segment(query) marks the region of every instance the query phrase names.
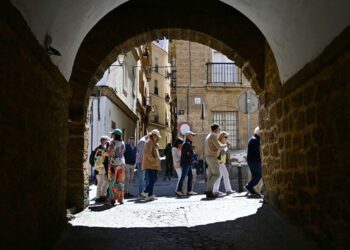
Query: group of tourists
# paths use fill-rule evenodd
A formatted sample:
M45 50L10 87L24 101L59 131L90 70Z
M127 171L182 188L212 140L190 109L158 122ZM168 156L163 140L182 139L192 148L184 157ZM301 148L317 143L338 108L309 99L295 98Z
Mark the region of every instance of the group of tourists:
M161 160L158 141L161 136L159 131L155 129L140 139L136 146L134 136L129 136L127 144L122 141L123 133L121 129L116 129L111 132L111 140L106 136L101 136L100 140L101 144L93 151L94 161L94 169L97 177L96 202L105 202L113 206L117 201L120 205L124 203L124 198L133 197L129 190L130 185L134 177L134 173L136 170L138 187L138 198L148 201L156 200L157 198L154 194L154 186L158 177L158 173L161 169ZM206 198L211 199L233 193L227 168L230 166L229 133L220 130L219 124L211 124L211 131L205 139L205 160L208 166L207 173L207 185L205 190ZM196 178L196 170L193 166L197 161L197 157L192 144L195 133L191 131L187 131L184 136L184 139L176 137L174 145L166 150L167 160L170 151L172 162L165 162L174 168L178 176L178 180L175 191L175 195L179 197L189 196L198 194L193 189ZM251 197L261 198L261 194L254 188L259 182L262 176L260 152L260 145L259 128L256 128L253 136L248 143L247 161L251 174L251 179L245 187ZM225 192L218 191L222 178L224 183ZM170 179L170 171L167 169L165 177Z
M204 194L205 192L207 198L215 198L224 195L219 189L221 180L223 178L226 194L230 194L233 193L230 182L229 175L227 169L230 163L230 153L228 149L229 144L228 140L229 134L225 131L221 131L219 124L211 124L211 131L206 138L205 143L205 149L206 161L208 165L208 179L206 188ZM260 181L262 176L262 172L260 152L260 145L259 128L257 127L254 132L254 136L248 142L247 159L248 166L252 176L248 183L245 187L250 197L255 198L261 198L262 196L259 191L254 188Z

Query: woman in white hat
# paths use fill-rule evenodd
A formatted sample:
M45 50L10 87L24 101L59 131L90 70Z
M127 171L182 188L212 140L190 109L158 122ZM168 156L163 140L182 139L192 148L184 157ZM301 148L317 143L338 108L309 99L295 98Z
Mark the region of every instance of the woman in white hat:
M224 181L224 185L226 193L226 194L230 194L234 192L231 187L230 180L228 172L227 167L229 167L230 161L230 154L227 146L224 148L220 149L218 157L219 165L220 175L219 179L215 182L213 189L213 193L216 194L222 194L219 191L220 184L222 177ZM227 144L228 137L229 135L230 134L225 131L221 131L223 132L220 132L218 140L223 144Z
M158 149L158 142L159 138L161 138L160 132L156 129L155 129L150 132L148 139L144 146L143 156L142 163L142 169L146 171L146 175L148 179L147 185L145 189L141 194L145 199L151 201L156 199L156 198L153 193L153 191L154 185L157 179L157 171L160 171L161 169L160 161L160 157Z

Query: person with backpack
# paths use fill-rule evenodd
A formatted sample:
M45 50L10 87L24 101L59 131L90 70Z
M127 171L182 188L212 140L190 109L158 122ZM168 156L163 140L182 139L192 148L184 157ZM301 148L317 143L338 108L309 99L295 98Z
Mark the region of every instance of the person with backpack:
M107 154L109 158L108 174L109 186L109 198L108 203L113 206L118 199L119 204L123 204L124 196L124 185L125 161L124 155L125 149L125 145L122 139L122 132L120 129L116 129L111 132L112 136L112 140L109 147Z
M164 150L164 154L166 159L165 164L166 162L166 166L164 178L163 180L165 181L167 178L170 181L173 174L173 167L172 150L171 143L168 143L165 148Z
M92 166L94 166L93 170L94 170L97 181L97 188L96 193L95 202L102 202L106 201L107 197L108 182L107 178L108 168L108 157L105 156L109 146L109 137L105 135L104 135L100 137L100 145L97 147L92 151L90 156L89 161ZM95 164L97 159L99 159L98 163L99 167ZM103 170L101 167L101 162L104 168ZM100 152L98 155L96 153Z

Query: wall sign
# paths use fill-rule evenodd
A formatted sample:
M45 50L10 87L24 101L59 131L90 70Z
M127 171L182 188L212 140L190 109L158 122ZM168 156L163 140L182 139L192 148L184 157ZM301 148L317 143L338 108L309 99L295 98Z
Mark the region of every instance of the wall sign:
M194 100L195 104L201 104L201 98L199 97L195 97Z
M178 115L184 115L184 110L178 110Z

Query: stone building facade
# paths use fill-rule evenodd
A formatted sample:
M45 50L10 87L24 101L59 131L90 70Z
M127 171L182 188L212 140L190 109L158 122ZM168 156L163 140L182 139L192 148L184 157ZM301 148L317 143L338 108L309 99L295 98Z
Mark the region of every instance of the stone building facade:
M151 107L150 117L149 124L149 132L153 129L158 129L160 132L162 137L159 140L159 145L160 149L164 149L167 143L171 143L171 133L170 106L168 96L170 99L170 82L169 75L170 65L168 62L168 45L166 40L158 40L158 42L152 42L151 46L152 68L151 79L149 83L149 100Z
M89 104L87 124L89 128L88 133L89 142L88 146L89 150L89 155L100 143L100 136L105 135L110 136L111 131L119 127L123 132L123 140L127 141L128 137L133 136L137 138L143 137L143 123L143 119L137 108L137 103L142 102L142 91L148 92L148 80L147 82L145 71L142 71L142 67L140 57L141 48L135 48L123 55L119 55L117 59L105 72L103 76L97 83L90 97ZM139 83L146 82L147 84L140 88ZM87 169L90 176L93 165Z
M214 122L219 122L223 130L227 130L230 134L231 149L241 149L246 147L248 137L253 134L254 129L258 124L258 112L251 114L249 118L249 135L247 135L248 123L248 115L239 111L238 104L238 99L240 95L248 91L254 93L249 82L238 67L230 60L225 56L207 46L194 42L179 40L173 40L170 46L170 61L176 69L176 83L173 84L173 98L176 98L177 126L178 136L181 136L180 127L186 122L197 135L194 139L194 144L199 155L202 156L203 148L203 140L210 130L210 125ZM202 115L202 106L204 106L204 120L201 119Z

